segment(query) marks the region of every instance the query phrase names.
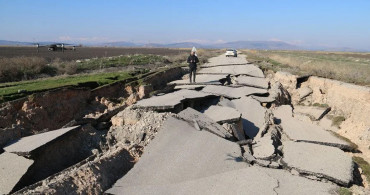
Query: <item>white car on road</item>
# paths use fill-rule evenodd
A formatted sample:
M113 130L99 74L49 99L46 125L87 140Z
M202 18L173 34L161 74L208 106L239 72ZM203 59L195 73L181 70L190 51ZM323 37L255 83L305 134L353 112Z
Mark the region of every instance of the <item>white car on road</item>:
M227 58L228 57L230 56L237 57L237 50L233 49L227 49L225 54Z

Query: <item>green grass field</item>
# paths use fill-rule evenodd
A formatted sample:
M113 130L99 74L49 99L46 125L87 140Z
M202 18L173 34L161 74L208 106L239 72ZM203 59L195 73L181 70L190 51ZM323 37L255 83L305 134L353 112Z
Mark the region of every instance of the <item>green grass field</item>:
M340 52L309 51L292 51L270 50L245 50L248 60L259 65L263 68L275 71L286 71L298 75L313 75L361 85L370 86L370 53Z
M100 85L103 85L126 79L132 77L129 72L113 72L109 73L89 74L83 75L65 76L61 77L57 77L27 81L14 82L8 83L4 83L0 84L0 102L8 101L14 99L26 96L28 94L34 92L57 88L65 86L76 86L80 83L92 82L96 82ZM18 93L19 90L25 91Z
M170 63L165 57L157 55L145 55L140 54L136 55L130 55L114 57L95 59L90 60L79 63L76 63L77 71L94 70L112 67L115 67L131 65L139 65L156 64L158 63L163 64Z

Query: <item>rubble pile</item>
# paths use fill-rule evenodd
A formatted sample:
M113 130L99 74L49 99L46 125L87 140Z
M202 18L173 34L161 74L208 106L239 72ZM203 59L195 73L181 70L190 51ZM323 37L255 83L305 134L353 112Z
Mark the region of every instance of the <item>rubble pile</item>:
M111 119L112 125L109 130L107 134L107 142L110 147L114 147L118 143L123 143L127 149L129 147L129 151L133 157L138 159L141 155L144 147L154 138L156 134L160 129L164 122L169 116L175 115L171 113L159 113L152 111L147 111L136 109L132 109L132 106L131 106L120 112Z

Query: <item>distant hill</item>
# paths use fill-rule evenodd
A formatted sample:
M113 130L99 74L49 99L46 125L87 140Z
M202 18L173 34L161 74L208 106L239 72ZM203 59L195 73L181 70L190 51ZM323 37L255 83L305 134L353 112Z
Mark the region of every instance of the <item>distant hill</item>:
M190 42L182 42L178 43L167 44L164 46L171 48L193 48L191 47L203 48L207 46L198 43Z
M13 46L23 46L34 45L30 42L24 42L14 41L0 40L0 45Z
M315 46L303 47L291 44L281 41L238 41L230 42L215 44L203 44L192 42L182 42L166 44L152 43L147 44L122 41L117 42L99 43L87 43L82 45L87 46L92 46L123 47L136 47L159 48L190 48L192 47L210 49L222 49L226 48L241 49L248 49L271 50L309 50L332 51L364 52L369 50L363 50L346 47L331 47ZM0 45L13 46L28 46L35 44L31 42L22 42L14 41L0 40ZM41 45L46 45L55 43L57 42L37 42Z
M226 48L243 49L247 49L245 48L252 49L260 49L279 50L277 49L286 50L294 50L301 49L300 47L290 44L280 41L238 41L234 42L229 42L221 44L213 45L214 47L219 48Z
M96 45L103 46L118 47L135 47L140 46L136 44L131 42L121 41L119 42L113 42L105 43L98 45L100 44L94 44Z
M274 41L237 41L235 42L230 42L219 44L202 44L191 42L185 42L166 44L157 44L155 43L139 45L136 46L147 47L158 47L163 48L161 47L170 48L189 48L193 47L200 48L212 48L216 49L229 48L242 49L246 48L253 49L283 49L287 50L300 49L298 46L292 45L284 42Z
M150 43L148 44L142 44L139 46L143 47L154 48L158 48L167 47L163 44L154 43Z
M36 42L24 42L14 41L0 40L0 45L3 46L32 46L36 44ZM45 41L44 41L42 42L37 42L40 46L43 45L47 45L59 43L61 42ZM66 43L64 44L68 44L70 43Z

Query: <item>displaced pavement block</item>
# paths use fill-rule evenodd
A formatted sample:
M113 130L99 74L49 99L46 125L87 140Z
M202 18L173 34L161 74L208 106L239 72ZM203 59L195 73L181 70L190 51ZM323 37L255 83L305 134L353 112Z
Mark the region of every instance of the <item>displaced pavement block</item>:
M309 195L316 194L333 194L337 191L338 187L330 183L326 183L312 180L302 177L293 175L289 173L286 171L275 169L259 168L268 174L270 176L279 181L279 187L275 188L275 193L278 194L284 194L288 195L299 194L305 194Z
M33 160L28 159L17 155L15 154L4 152L4 153L0 155L0 194L7 194L11 192L16 185L21 179L22 177L33 163Z
M289 139L293 141L301 141L319 144L337 147L341 149L349 150L353 149L351 145L345 141L337 137L332 133L328 131L317 125L307 122L301 121L293 117L291 117L292 113L290 107L291 106L282 106L274 110L274 115L276 121L280 122L280 124L283 129L283 133L288 136Z
M280 120L277 122L281 122L279 121L286 118L290 118L293 117L293 108L289 105L282 105L278 107L276 107L273 111L273 112L275 119Z
M151 109L160 111L162 110L166 110L175 109L176 106L180 106L182 109L181 103L186 100L211 97L212 95L205 93L192 90L183 89L175 92L170 93L160 96L154 96L150 98L141 100L136 103L133 107L136 108Z
M243 97L243 98L231 101L234 105L236 109L242 113L242 117L243 127L245 134L251 138L254 138L257 134L260 128L261 128L265 121L265 119L264 121L266 109L265 108L261 106L259 102L255 100L250 97Z
M173 118L168 118L154 140L145 149L144 153L141 158L131 170L122 178L118 180L108 192L113 194L125 192L129 187L140 186L139 188L149 185L167 185L194 180L230 171L242 169L248 167L247 163L242 162L240 146L234 143L214 135L206 131L197 131L186 122Z
M198 90L199 88L199 90L205 87L207 85L176 85L174 89L176 90L177 89L181 89L179 90L183 89L194 90Z
M292 175L285 171L252 166L244 169L230 171L194 180L185 181L180 183L147 185L135 186L128 186L125 188L113 188L107 191L107 193L116 194L136 194L140 195L147 194L262 194L333 194L338 188L338 187L329 183L324 183L307 179L302 177Z
M268 89L268 83L266 79L264 78L253 77L247 76L238 76L235 80L236 83L234 84L243 85L244 85L252 87L260 88L264 89Z
M251 97L256 100L260 102L261 103L271 103L275 101L276 99L271 96L266 97L256 96L252 95Z
M339 149L334 147L320 145L316 144L297 142L287 141L289 142L283 142L283 150L284 156L282 160L283 164L286 164L287 167L296 169L298 172L306 174L313 175L319 178L325 178L343 186L348 186L352 182L353 178L354 164L350 156L349 156Z
M323 118L331 109L330 107L324 108L325 107L309 106L295 106L294 109L294 113L299 113L304 114L310 116L311 119L315 120L319 120Z
M268 160L274 157L275 155L275 148L273 144L273 139L272 141L271 136L266 135L265 137L260 138L259 137L257 142L254 146L253 144L253 156L258 159L267 160Z
M205 109L204 114L208 116L210 118L218 123L222 124L223 123L232 123L240 121L241 115L241 113L235 109L233 108L221 106L211 106L206 110Z
M210 84L217 85L221 85L220 79L221 80L226 80L226 75L197 75L196 78L196 83L194 84L199 85L199 84L204 85ZM190 85L189 80L190 79L185 79L181 80L176 80L169 83L169 84L184 85Z
M226 129L233 133L233 134L237 139L237 140L241 141L246 139L244 131L242 127L242 122L240 121L239 120L238 124L232 124L224 123L222 126Z
M196 120L198 125L199 125L200 129L206 130L219 136L225 138L229 138L233 136L228 132L219 124L215 121L210 118L206 115L195 110L189 107L188 108L182 111L178 114L179 117L187 121L191 121Z
M244 86L242 87L235 87L237 88L232 87L222 86L209 85L202 89L202 92L213 94L230 98L235 99L254 94L266 94L268 90L264 89L256 88Z
M113 188L107 191L108 193L115 194L136 194L140 195L145 194L212 194L274 194L274 189L278 187L278 181L259 169L253 167L238 170L234 170L192 180L189 180L178 183L135 186L128 186L124 188Z
M5 151L8 152L15 153L21 155L27 155L31 153L33 151L41 147L71 131L76 130L81 126L74 126L72 127L64 128L43 133L31 136L24 137L20 139L14 143L4 148Z

